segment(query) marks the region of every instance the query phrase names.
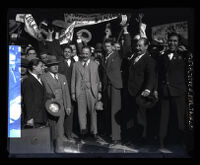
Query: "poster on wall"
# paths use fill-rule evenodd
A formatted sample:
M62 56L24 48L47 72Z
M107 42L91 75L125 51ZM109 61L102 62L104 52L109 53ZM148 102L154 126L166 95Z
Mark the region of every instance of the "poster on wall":
M182 37L183 43L186 44L187 44L188 38L188 22L186 21L182 22L178 22L166 24L155 26L152 27L152 39L163 43L166 43L167 39L167 34L171 32L175 32L181 35Z

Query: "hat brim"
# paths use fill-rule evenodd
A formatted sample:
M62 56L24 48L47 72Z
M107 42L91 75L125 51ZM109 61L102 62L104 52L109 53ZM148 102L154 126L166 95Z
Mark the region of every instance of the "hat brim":
M53 99L49 99L51 100L47 100L45 104L45 107L48 113L53 116L55 117L59 117L61 114L61 109L60 111L61 107L60 104L57 100ZM53 112L50 108L50 107L52 104L56 104L58 107L58 111L57 112Z
M53 62L49 63L47 61L46 66L51 66L58 65L61 61L57 62Z

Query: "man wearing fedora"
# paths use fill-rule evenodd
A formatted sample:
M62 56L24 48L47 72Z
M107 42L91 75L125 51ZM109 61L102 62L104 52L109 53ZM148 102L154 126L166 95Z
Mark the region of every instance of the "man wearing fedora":
M48 72L42 75L41 79L45 87L46 93L46 100L50 99L54 99L58 102L60 103L60 116L58 117L53 116L49 114L48 116L49 122L52 132L52 136L53 142L55 139L56 144L55 148L55 152L60 153L64 152L64 143L67 139L65 138L64 131L64 121L65 115L70 115L71 111L71 103L70 94L67 81L64 75L58 73L58 68L59 60L58 62L55 56L49 56L49 58L46 62L46 64L48 68Z
M94 136L92 137L96 140L98 139L97 132L98 134L97 125L97 113L95 107L96 102L100 99L100 82L98 70L98 65L94 60L90 59L91 53L90 47L86 46L85 45L82 49L82 53L80 56L80 61L74 63L74 64L72 72L71 89L72 95L72 99L77 102L78 106L78 114L80 129L81 138L81 142L84 142L85 136L87 132L87 112L89 112L90 116L90 133Z

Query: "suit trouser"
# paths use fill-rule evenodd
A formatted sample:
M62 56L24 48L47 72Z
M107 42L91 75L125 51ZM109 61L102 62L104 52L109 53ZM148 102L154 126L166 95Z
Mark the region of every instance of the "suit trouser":
M50 116L49 117L49 123L51 128L51 132L52 140L56 140L56 147L58 147L63 146L64 130L64 122L65 114L64 109L61 105L61 115L57 118Z
M112 140L121 140L121 122L122 112L120 115L121 109L121 89L117 89L112 86L113 85L108 85L108 89L107 87L108 93L108 97L111 102L111 130Z
M185 123L185 96L169 96L165 98L161 98L161 114L160 125L159 136L161 140L164 140L168 133L169 124L171 124L170 122L170 118L172 118L176 117L177 118L172 121L177 121L177 124L178 130L183 131L184 131ZM173 126L176 127L176 125ZM175 122L174 124L176 124Z
M90 124L91 122L90 128L90 132L93 134L97 134L97 114L95 108L96 99L94 97L91 90L92 89L86 89L81 91L81 93L78 97L77 99L78 105L78 114L80 129L82 131L87 129L87 109L88 109L90 116Z
M64 132L67 137L71 137L72 135L73 121L74 106L72 104L71 108L71 112L69 116L67 115L65 115L64 124ZM71 102L73 102L72 100Z
M130 115L133 115L133 121L136 128L139 129L140 129L139 125L140 126L144 127L142 128L143 132L142 133L142 137L146 137L147 131L147 119L146 108L139 107L136 103L136 96L133 96L129 95L128 104L128 106L132 111ZM141 136L140 133L137 133L141 131L139 130L138 130L136 133L136 135L140 137Z

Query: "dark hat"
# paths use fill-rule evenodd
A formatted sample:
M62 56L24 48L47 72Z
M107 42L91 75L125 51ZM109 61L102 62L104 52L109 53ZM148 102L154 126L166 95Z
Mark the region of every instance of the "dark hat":
M29 66L29 61L27 59L23 58L21 58L21 67L28 68Z
M69 24L62 20L54 20L52 21L52 25L53 25L60 28L66 29L69 25Z
M98 43L95 45L95 49L94 52L102 52L103 51L103 47L102 43Z
M47 61L45 62L47 66L59 65L58 64L62 61L58 61L56 57L57 56L49 55Z
M45 106L46 109L48 113L55 117L59 117L61 113L60 107L61 109L59 101L55 99L50 99L46 101Z
M141 95L137 96L139 97L136 97L136 104L141 107L146 108L151 108L156 104L158 100L154 95L150 95L145 97Z

